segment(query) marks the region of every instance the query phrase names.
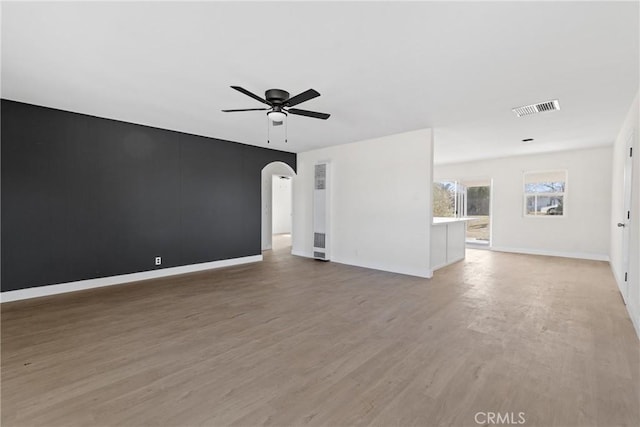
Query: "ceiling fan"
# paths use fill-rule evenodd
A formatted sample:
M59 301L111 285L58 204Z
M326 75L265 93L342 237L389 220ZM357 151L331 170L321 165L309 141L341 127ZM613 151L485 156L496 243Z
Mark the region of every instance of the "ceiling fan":
M221 110L224 112L261 111L268 111L267 115L274 125L281 125L285 117L289 114L298 115L325 120L329 118L330 114L298 109L292 107L321 95L312 88L293 97L289 97L289 92L279 89L270 89L266 91L264 99L241 87L237 86L230 87L260 102L269 106L269 108L257 108L241 109Z

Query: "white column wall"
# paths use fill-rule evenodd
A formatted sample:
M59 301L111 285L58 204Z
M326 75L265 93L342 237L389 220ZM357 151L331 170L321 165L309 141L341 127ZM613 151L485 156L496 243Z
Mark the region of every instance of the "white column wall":
M298 172L294 188L293 254L310 257L312 255L313 233L312 227L313 177L314 165L321 161L331 161L331 199L330 224L332 261L347 264L424 277L431 277L430 257L431 206L432 154L432 130L426 129L300 153L297 160Z

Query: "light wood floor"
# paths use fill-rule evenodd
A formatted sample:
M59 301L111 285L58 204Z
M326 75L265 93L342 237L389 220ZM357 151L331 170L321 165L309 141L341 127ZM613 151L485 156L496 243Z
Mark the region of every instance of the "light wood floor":
M233 426L364 425L397 426L477 425L473 416L479 411L524 414L527 426L639 426L639 345L607 263L469 250L467 260L444 269L428 280L294 257L276 242L276 249L265 253L265 261L260 263L2 305L2 426L183 426L188 425Z

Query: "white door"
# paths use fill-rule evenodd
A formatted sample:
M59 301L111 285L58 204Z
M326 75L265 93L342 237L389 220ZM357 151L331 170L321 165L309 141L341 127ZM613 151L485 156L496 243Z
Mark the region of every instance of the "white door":
M622 243L622 266L621 270L623 275L622 280L624 280L622 294L626 305L629 291L628 273L629 269L629 261L630 219L632 189L632 150L633 134L631 134L628 139L626 144L627 148L625 152L624 184L623 203L624 203L623 210L624 217L617 225L621 229L623 234Z

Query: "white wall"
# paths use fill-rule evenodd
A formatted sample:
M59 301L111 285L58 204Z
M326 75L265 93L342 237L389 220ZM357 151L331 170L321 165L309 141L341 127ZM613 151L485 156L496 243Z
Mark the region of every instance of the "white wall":
M603 260L607 260L610 246L611 160L612 148L603 148L559 152L446 165L439 165L434 167L434 180L454 179L462 181L466 178L489 177L493 179L492 230L492 248L497 250ZM524 217L523 212L523 171L566 169L568 173L567 193L565 197L565 217Z
M330 207L331 259L335 262L431 278L430 257L432 153L432 133L430 129L416 131L316 150L297 154L298 174L294 184L293 253L302 256L312 256L312 223L313 175L314 165L320 161L331 161Z
M274 175L272 179L272 233L277 234L290 233L292 221L291 219L292 207L291 179L282 179L280 175Z
M272 190L273 175L295 176L294 171L286 164L282 162L272 162L263 168L261 173L262 185L261 192L262 224L261 231L262 229L261 250L267 250L272 248Z
M622 230L614 224L624 221L625 215L623 208L623 184L625 160L628 152L628 138L632 133L633 161L632 196L630 228L630 246L628 280L629 293L627 300L627 309L633 322L639 337L640 337L640 149L638 140L640 116L639 101L639 97L637 94L614 144L612 160L612 183L611 192L612 196L611 215L612 220L610 224L611 239L610 252L611 266L622 293L624 284L624 272L622 268Z

